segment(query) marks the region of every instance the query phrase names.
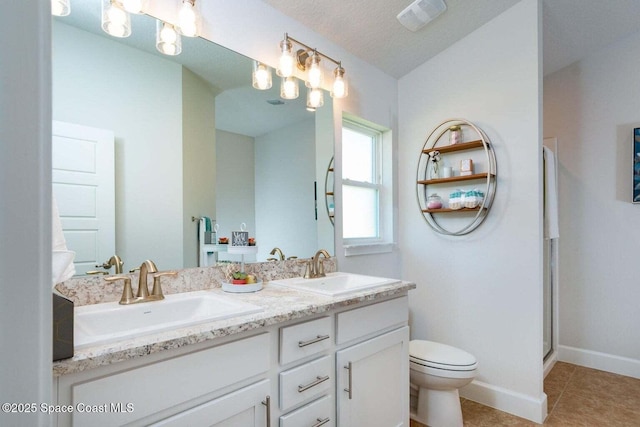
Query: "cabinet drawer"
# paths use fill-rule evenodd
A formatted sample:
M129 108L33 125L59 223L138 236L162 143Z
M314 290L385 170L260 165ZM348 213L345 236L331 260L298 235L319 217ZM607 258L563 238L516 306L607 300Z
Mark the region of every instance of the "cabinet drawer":
M387 301L370 305L365 307L343 312L337 314L337 344L348 342L375 333L379 333L391 327L405 325L408 321L408 297L405 296Z
M297 360L313 355L330 348L332 344L333 337L331 319L330 317L323 317L318 319L286 327L280 328L280 364L284 365Z
M335 426L334 417L334 413L332 410L332 401L330 396L325 396L290 413L280 417L280 427L331 427Z
M127 403L133 404L133 411L112 411L100 413L74 411L72 415L73 426L109 426L125 424L148 416L170 407L196 398L268 371L270 366L269 355L269 333L263 334L181 356L87 382L72 385L72 405L80 403L89 407L104 405L106 403L120 403L124 409Z
M332 358L328 355L284 372L280 373L280 406L282 410L286 410L291 407L327 392L331 387L333 376Z

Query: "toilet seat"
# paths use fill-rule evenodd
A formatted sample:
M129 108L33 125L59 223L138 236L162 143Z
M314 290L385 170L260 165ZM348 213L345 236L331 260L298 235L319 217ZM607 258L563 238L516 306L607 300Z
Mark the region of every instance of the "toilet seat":
M435 342L424 340L412 340L409 345L410 365L411 369L432 374L439 371L452 371L460 373L474 371L477 367L477 361L474 356L460 349L447 345Z

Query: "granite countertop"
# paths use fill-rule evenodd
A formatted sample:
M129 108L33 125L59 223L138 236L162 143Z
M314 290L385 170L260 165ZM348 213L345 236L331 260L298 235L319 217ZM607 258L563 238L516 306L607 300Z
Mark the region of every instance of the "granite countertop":
M74 357L53 363L53 376L65 375L148 355L207 341L293 320L300 319L337 308L345 307L398 295L416 287L415 283L401 282L346 295L332 297L305 292L270 284L266 282L262 290L254 293L228 293L217 287L208 291L264 307L262 312L234 317L157 333L76 350Z

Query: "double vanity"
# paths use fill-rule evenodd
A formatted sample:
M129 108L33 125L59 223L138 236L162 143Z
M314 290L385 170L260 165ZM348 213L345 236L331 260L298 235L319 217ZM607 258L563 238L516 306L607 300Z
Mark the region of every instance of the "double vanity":
M226 293L220 288L221 267L182 270L176 278L163 277L165 300L119 306L117 292L123 288L91 278L58 285L60 292L72 298L76 304L74 357L53 363L54 396L59 409L53 416L57 426L112 426L116 425L193 426L388 426L409 425L408 310L407 293L416 286L408 282L335 272L335 263L331 259L326 277L303 279L298 262L289 261L255 264L256 272L264 281L263 290L252 293Z

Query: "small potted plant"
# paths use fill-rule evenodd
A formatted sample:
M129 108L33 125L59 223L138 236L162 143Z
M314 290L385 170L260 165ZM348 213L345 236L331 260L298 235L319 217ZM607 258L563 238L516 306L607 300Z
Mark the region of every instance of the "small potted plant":
M247 284L247 277L248 275L244 272L237 271L232 274L232 284L239 285Z

